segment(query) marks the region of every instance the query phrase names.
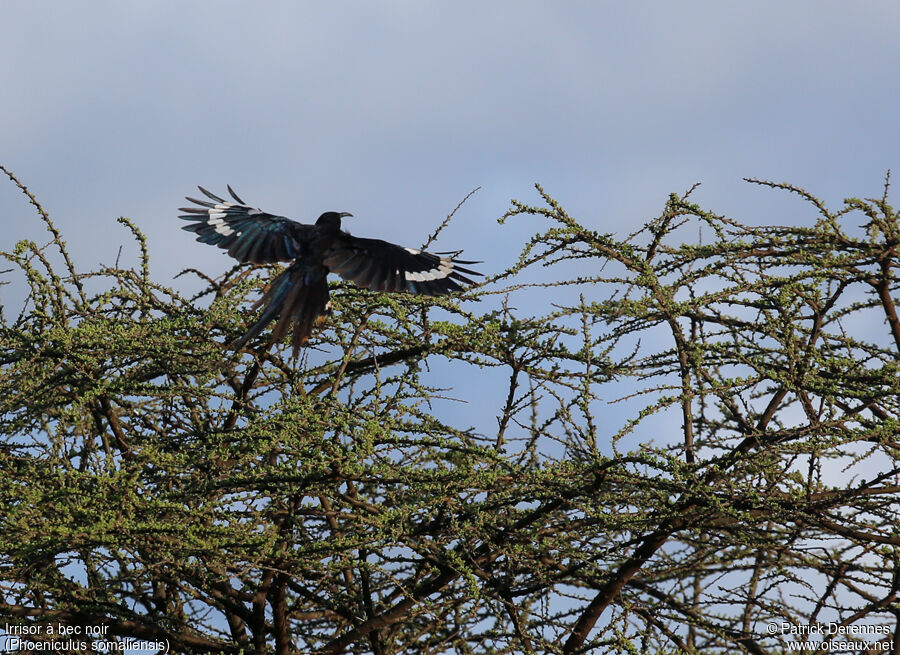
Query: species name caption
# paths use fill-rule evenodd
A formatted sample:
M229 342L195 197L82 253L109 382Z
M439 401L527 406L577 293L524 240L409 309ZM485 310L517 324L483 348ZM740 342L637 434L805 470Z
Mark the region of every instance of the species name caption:
M110 625L74 625L50 622L43 624L35 624L3 625L4 634L0 634L0 649L6 652L19 651L33 652L37 651L56 652L96 651L121 653L139 651L169 652L169 640L144 640L125 637L116 637L108 635Z

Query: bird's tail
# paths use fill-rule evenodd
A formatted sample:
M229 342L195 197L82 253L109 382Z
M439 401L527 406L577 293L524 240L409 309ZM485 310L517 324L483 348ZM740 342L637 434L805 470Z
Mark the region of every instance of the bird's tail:
M329 293L325 271L320 272L305 270L295 265L290 267L273 280L266 292L254 305L254 309L263 306L263 311L259 318L244 335L228 344L229 349L239 350L260 333L277 317L278 319L271 336L271 344L279 341L285 336L293 322L293 333L292 337L293 355L296 359L300 348L308 341L314 329L322 324L329 305Z

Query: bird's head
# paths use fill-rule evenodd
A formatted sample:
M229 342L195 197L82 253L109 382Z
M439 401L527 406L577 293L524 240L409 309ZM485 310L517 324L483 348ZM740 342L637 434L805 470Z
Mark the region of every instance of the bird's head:
M339 212L329 211L320 215L315 224L320 227L330 227L339 230L341 226L341 219L344 217L352 217L352 214L347 212Z

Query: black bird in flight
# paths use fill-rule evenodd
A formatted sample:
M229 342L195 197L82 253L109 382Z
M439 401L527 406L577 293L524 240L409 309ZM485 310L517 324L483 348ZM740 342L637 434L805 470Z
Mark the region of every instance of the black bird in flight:
M272 336L272 343L284 338L293 322L292 344L294 357L309 338L314 328L320 326L330 305L327 273L333 272L361 287L376 291L402 291L424 295L441 295L464 290L465 286L475 284L467 275L482 275L462 266L477 263L454 258L458 253L434 254L396 245L380 240L355 237L341 230L341 219L352 215L346 212L324 212L312 226L250 207L228 186L228 190L235 202L227 201L198 186L198 189L211 200L185 199L199 206L180 209L182 218L193 222L182 229L196 233L198 241L219 246L240 262L258 264L293 262L290 266L273 280L264 294L252 307L265 306L259 318L244 335L228 345L237 351L264 330L269 323L278 318Z

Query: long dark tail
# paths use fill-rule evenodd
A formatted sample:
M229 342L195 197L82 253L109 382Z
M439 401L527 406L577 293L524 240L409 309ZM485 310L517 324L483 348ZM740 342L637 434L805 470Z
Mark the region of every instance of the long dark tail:
M293 333L292 337L293 355L296 359L300 349L308 340L314 329L322 324L329 304L329 292L326 278L327 272L303 270L296 263L273 280L266 292L254 305L254 309L263 306L264 310L258 319L245 334L228 344L229 349L240 350L249 341L257 336L278 316L278 320L271 335L270 343L278 342L285 336L293 322Z

